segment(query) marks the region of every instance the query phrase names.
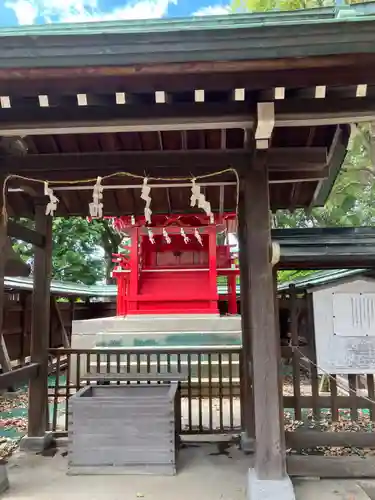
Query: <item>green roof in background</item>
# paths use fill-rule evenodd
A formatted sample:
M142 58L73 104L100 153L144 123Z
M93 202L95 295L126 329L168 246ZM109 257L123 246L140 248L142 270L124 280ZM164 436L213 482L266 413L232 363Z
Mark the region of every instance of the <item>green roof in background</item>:
M64 296L91 297L114 297L117 293L117 287L114 285L99 284L95 285L87 285L65 281L52 280L51 285L51 294ZM20 277L5 277L4 282L5 289L24 290L32 291L33 287L33 278L29 277L22 278Z
M370 272L365 269L354 269L349 270L345 269L343 270L338 270L320 271L314 272L310 275L297 278L296 279L281 283L277 286L279 291L284 291L288 289L290 285L294 285L297 289L302 290L325 285L354 276ZM65 282L53 280L51 284L51 293L55 295L68 296L74 296L84 298L96 297L101 298L117 297L117 289L116 285L108 285L104 284L92 285L86 285L69 282ZM6 277L4 283L6 289L23 290L27 290L31 291L33 287L33 282L32 278L20 278ZM218 284L218 295L224 295L228 292L226 286L221 279ZM240 285L237 283L237 295L240 295Z
M309 275L296 278L279 284L278 286L278 290L281 291L287 290L293 284L298 290L307 289L319 286L329 285L329 284L355 276L363 274L370 271L367 269L342 269L340 270L332 270L320 271L314 272Z

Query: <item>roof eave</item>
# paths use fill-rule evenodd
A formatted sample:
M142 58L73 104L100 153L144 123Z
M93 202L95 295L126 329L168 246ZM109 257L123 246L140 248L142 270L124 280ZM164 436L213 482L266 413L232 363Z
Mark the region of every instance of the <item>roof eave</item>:
M101 23L92 23L91 29L82 27L82 35L78 29L65 30L65 35L56 30L31 30L25 34L18 30L0 32L0 68L54 68L92 66L128 66L136 64L162 64L190 62L248 61L341 55L363 53L375 53L375 32L374 28L375 16L356 16L353 10L353 17L340 19L333 17L301 18L302 13L294 16L288 13L289 18L294 21L285 20L286 13L272 14L272 21L251 22L251 15L239 16L241 22L237 22L237 16L228 16L212 23L194 21L194 30L186 23L181 23L179 29L137 32L118 29L100 29Z

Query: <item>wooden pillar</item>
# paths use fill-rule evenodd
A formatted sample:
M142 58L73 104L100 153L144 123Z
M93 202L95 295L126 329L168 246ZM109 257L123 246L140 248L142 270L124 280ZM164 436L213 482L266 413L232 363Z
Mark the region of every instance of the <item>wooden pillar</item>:
M36 231L44 236L45 240L45 244L44 248L35 247L34 266L34 284L32 304L31 349L31 362L35 362L39 364L38 376L30 381L29 390L28 433L28 438L39 438L44 437L47 425L48 397L48 349L49 335L50 301L51 262L52 242L52 217L45 215L45 203L36 205L35 210L35 226Z
M281 368L280 345L277 333L274 297L274 287L272 269L270 262L270 230L268 173L266 165L260 165L256 168L252 165L245 174L244 185L245 215L246 221L245 228L246 234L245 251L247 256L250 290L247 306L250 316L253 362L253 387L255 418L256 451L255 468L256 477L260 480L280 480L286 476L286 463L284 437L283 412L281 401L281 384L280 376Z
M248 439L254 439L255 435L254 422L254 406L252 384L252 361L251 328L249 302L250 290L247 244L247 238L243 183L241 180L238 219L238 234L239 256L240 280L240 296L241 318L242 343L243 349L241 372L241 393L242 397L241 406L243 430L245 434L242 446L245 452Z
M5 310L5 304L6 300L4 284L5 270L5 248L7 240L7 231L6 220L4 217L2 204L0 202L0 250L2 258L0 260L0 363L3 373L11 371L11 362L7 350L3 333ZM2 193L4 180L2 177L0 184L0 188ZM13 387L9 387L9 391L13 391Z

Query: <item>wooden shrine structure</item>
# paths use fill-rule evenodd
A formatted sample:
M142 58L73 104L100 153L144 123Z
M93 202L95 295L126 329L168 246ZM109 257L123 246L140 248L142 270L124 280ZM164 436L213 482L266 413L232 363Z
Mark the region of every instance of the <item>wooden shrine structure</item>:
M143 217L147 202L142 196L145 177L151 190L151 218L159 215L188 214L198 210L190 206L192 179L198 184L214 216L237 211L240 261L243 356L242 374L245 391L245 433L256 442L255 470L248 481L252 500L259 499L259 489L278 487L278 497L288 500L294 497L287 479L279 373L280 349L275 318L275 281L271 263L270 211L323 205L344 161L352 124L375 120L375 18L359 13L357 6L321 9L167 21L127 22L64 26L56 25L0 30L0 173L5 183L0 241L3 247L7 234L35 244L33 315L31 365L23 370L31 377L28 436L24 441L24 447L40 449L46 442L49 288L51 261L51 216L45 210L58 216L88 216L90 203L93 208L91 215ZM8 222L7 215L35 218L35 229L27 229ZM0 288L0 312L4 295Z

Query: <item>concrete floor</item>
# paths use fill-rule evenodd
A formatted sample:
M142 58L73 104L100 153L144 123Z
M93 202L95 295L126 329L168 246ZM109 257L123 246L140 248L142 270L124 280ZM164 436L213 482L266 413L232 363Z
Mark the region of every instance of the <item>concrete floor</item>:
M135 476L66 476L67 464L66 449L60 447L54 456L47 457L17 453L9 460L8 469L10 488L1 498L12 500L128 500L140 498L150 500L245 500L247 471L251 463L251 457L243 455L235 446L223 451L217 444L191 444L181 451L179 459L179 474L173 477ZM300 480L295 482L297 500L373 500L353 481L341 481Z

